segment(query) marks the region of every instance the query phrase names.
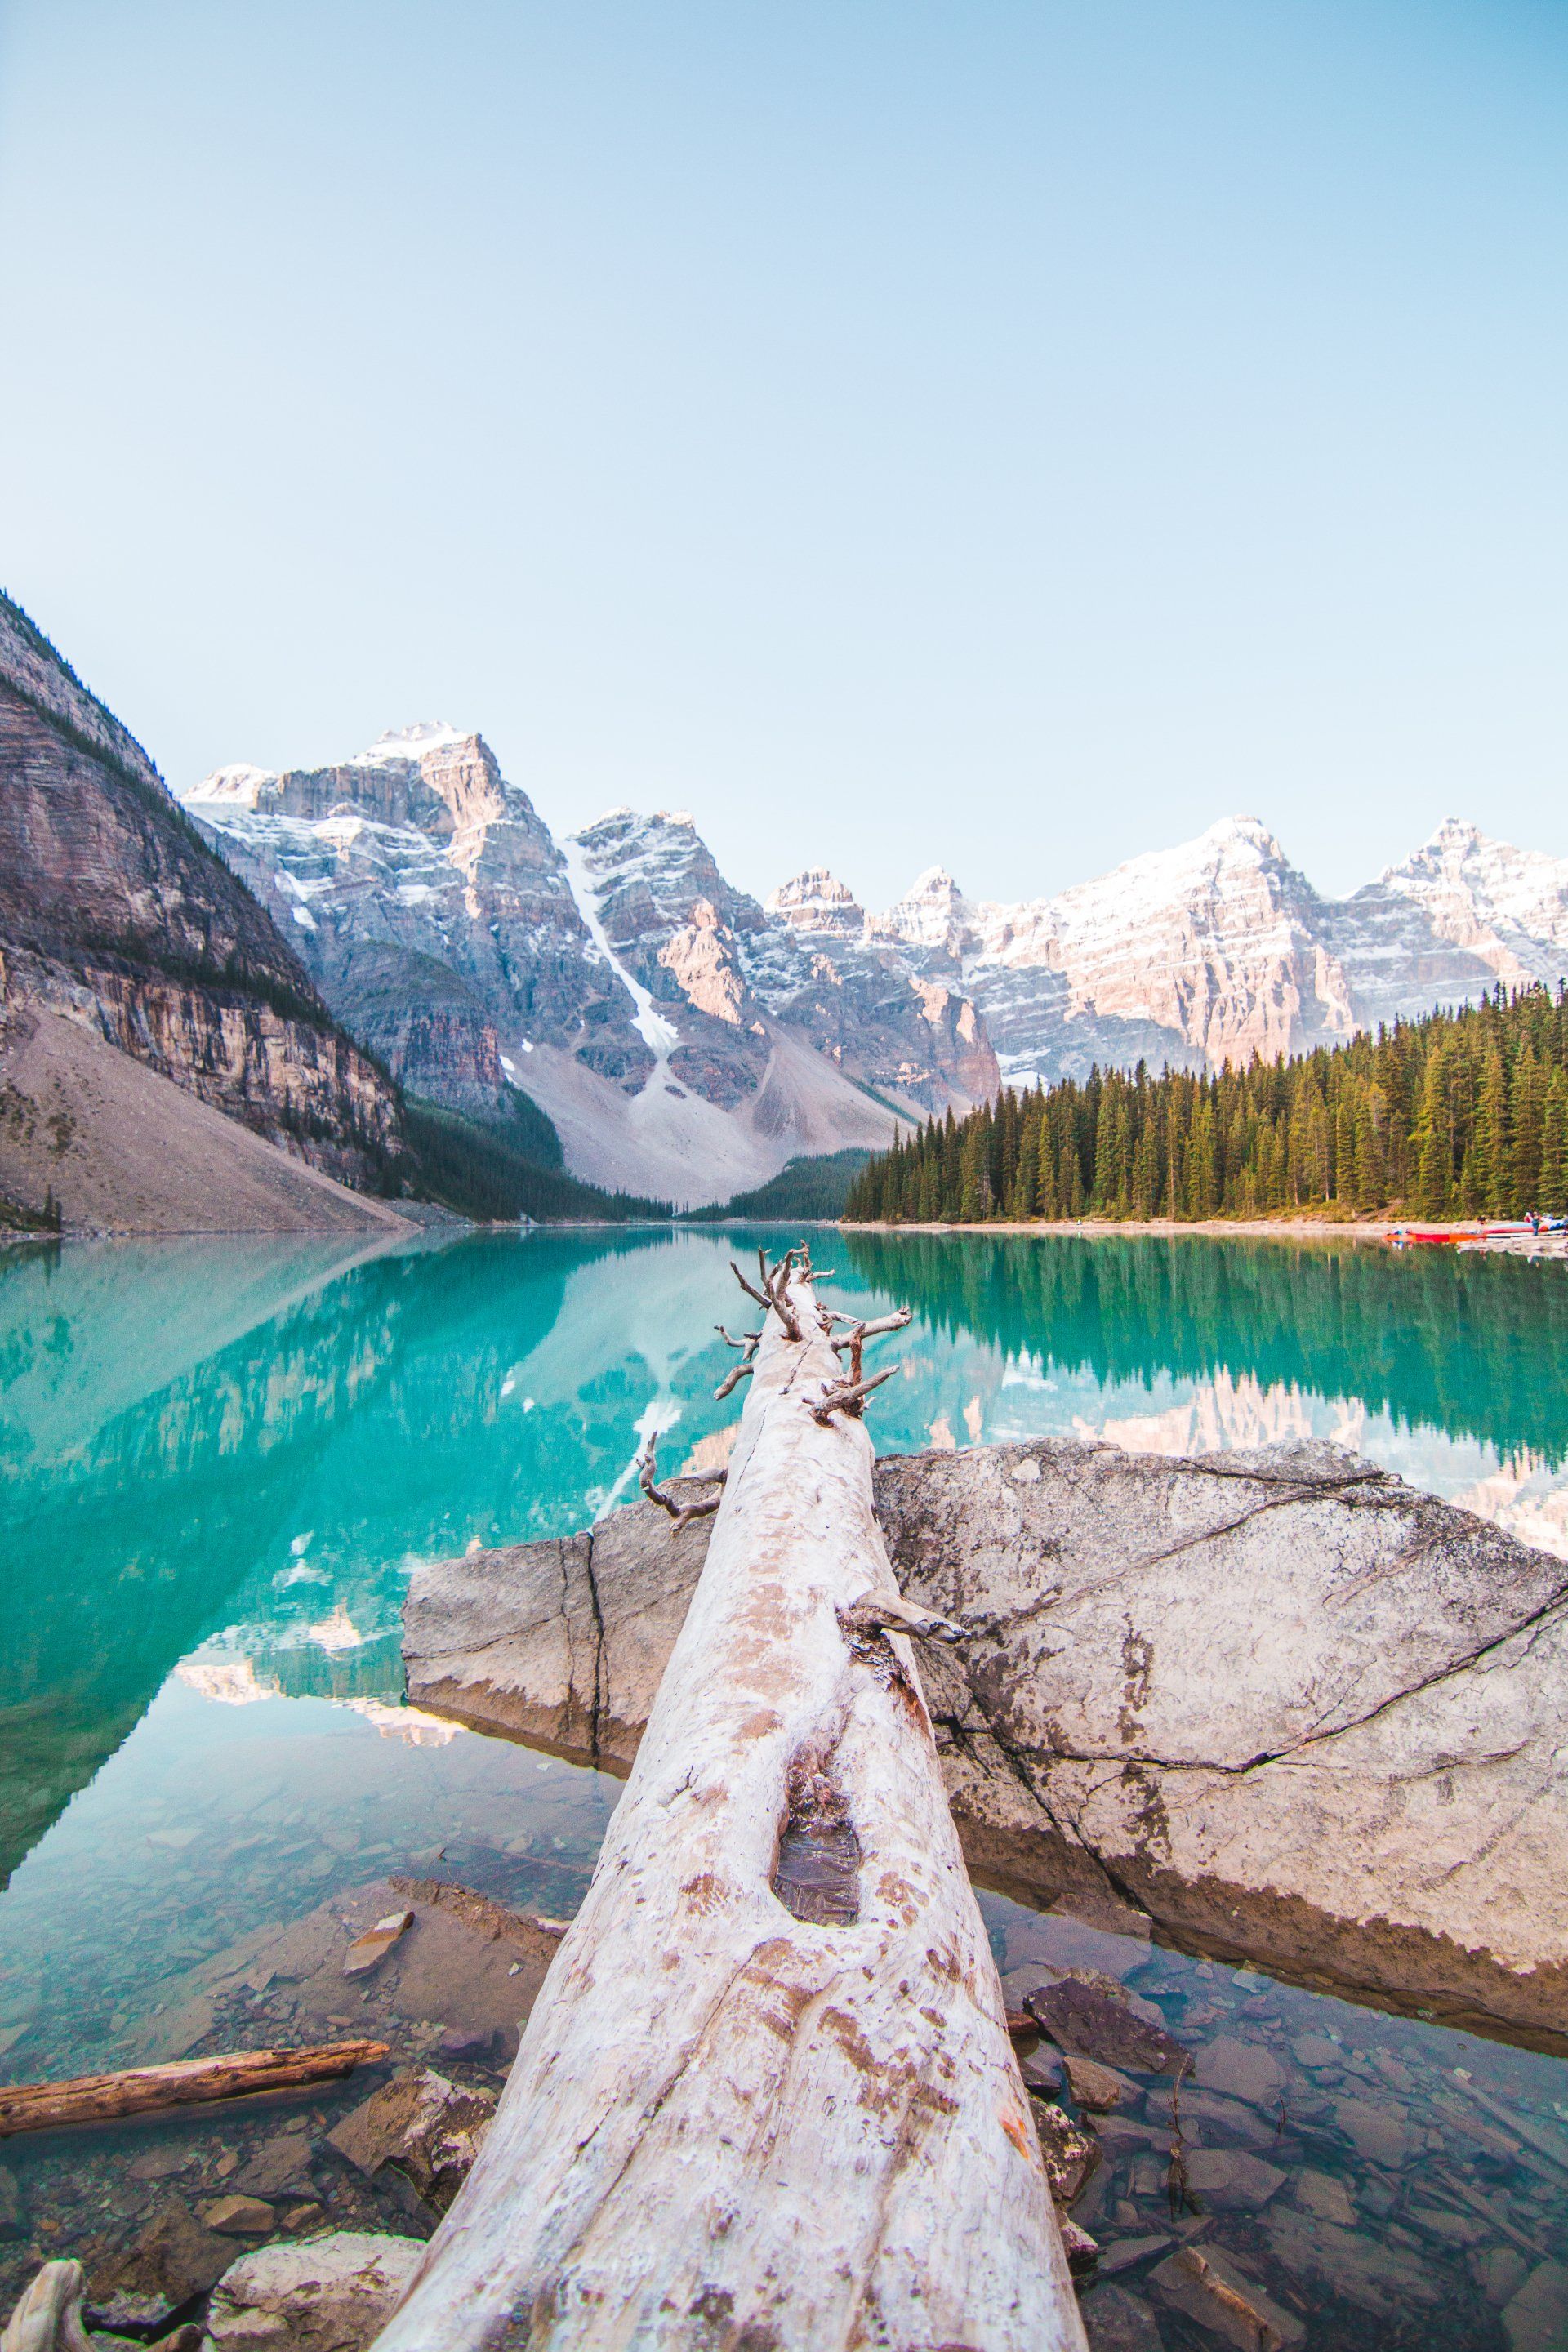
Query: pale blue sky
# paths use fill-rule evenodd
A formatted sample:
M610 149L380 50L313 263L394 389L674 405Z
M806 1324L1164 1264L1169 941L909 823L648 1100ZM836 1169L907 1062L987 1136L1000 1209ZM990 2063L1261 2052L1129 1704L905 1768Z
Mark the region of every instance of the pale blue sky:
M1568 8L1534 0L0 0L0 575L180 783L223 760L324 760L415 716L478 724L559 830L617 801L691 808L733 879L760 891L805 862L828 862L874 905L941 860L976 895L1054 889L1238 810L1259 814L1322 887L1351 888L1452 814L1567 855Z

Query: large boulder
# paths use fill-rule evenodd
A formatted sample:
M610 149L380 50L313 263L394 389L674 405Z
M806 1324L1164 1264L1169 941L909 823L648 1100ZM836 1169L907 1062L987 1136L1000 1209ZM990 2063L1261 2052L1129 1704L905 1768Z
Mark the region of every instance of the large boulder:
M1568 1756L1559 1728L1568 1648L1568 1566L1322 1444L1175 1461L1068 1439L879 1460L876 1507L904 1592L974 1629L962 1647L921 1650L921 1667L956 1819L979 1879L1036 1905L1066 1899L1301 1981L1419 2008L1449 2021L1568 2052L1568 1887L1556 1861L1568 1844ZM613 1769L626 1769L705 1556L710 1521L684 1527L641 1502L585 1534L417 1570L405 1616L409 1695L416 1703Z

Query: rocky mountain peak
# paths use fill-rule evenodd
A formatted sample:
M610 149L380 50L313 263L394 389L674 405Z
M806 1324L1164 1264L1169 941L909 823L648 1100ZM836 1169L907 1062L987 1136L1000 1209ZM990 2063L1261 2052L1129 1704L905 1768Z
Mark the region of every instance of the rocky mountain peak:
M870 919L872 935L957 961L973 942L970 905L951 873L940 865L922 871L903 898L883 914Z
M764 901L765 909L798 932L856 940L865 936L866 913L848 888L823 867L806 868L773 890Z

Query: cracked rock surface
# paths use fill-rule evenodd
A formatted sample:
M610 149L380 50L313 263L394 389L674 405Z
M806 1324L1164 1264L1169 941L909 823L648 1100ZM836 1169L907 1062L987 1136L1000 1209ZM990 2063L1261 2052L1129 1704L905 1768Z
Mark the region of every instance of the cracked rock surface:
M1568 1755L1560 1727L1568 1680L1568 1566L1321 1443L1173 1461L1090 1442L1049 1440L879 1460L876 1507L904 1592L974 1630L963 1646L921 1645L921 1664L955 1815L976 1877L1026 1902L1112 1903L1144 1913L1173 1940L1257 1962L1279 1974L1568 2052ZM705 1555L709 1521L680 1528L642 1502L582 1536L470 1557L416 1571L405 1617L410 1699L612 1770L626 1769Z

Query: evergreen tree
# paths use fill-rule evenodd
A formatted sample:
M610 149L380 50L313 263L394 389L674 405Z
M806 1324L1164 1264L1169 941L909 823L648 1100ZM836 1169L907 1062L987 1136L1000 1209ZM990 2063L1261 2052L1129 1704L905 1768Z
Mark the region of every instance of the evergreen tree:
M1568 1213L1568 984L1552 996L1542 987L1495 993L1479 1005L1404 1024L1289 1061L1281 1057L1199 1079L1186 1071L1103 1071L1023 1095L1012 1088L961 1122L950 1111L871 1162L857 1181L847 1213L856 1220L1072 1220L1090 1211L1109 1219L1278 1213L1309 1204L1368 1214L1389 1209L1416 1215Z

